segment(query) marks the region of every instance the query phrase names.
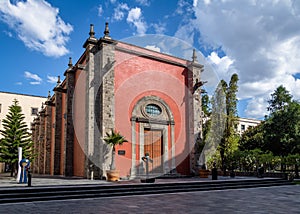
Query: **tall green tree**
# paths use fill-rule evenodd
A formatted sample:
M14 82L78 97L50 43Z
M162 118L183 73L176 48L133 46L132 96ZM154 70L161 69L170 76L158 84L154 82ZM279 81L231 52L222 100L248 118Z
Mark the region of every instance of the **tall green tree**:
M32 157L32 147L33 143L31 140L31 138L27 125L24 120L25 118L24 114L22 113L22 109L17 100L15 99L12 104L9 108L9 111L5 118L2 122L3 126L3 130L0 131L3 137L1 140L0 153L0 157L1 161L9 164L11 171L11 175L12 177L16 168L17 170L18 158L18 147L22 147L23 157L30 158Z
M223 134L225 127L225 121L226 103L225 94L222 86L220 81L217 87L214 93L214 94L210 100L211 110L209 109L208 113L209 117L208 121L205 122L203 126L203 142L202 147L204 147L202 152L200 156L199 163L202 164L206 164L208 160L214 156L217 150L219 144L223 135Z
M282 110L292 102L292 95L290 95L289 91L287 91L285 87L281 85L275 90L275 92L271 94L271 98L272 99L268 100L269 105L266 109L272 113Z
M222 169L225 174L228 163L227 165L227 160L234 152L234 151L238 149L238 145L239 137L235 130L235 128L237 121L237 102L238 102L237 98L238 86L237 84L239 79L237 74L233 74L230 80L229 85L223 80L221 80L221 84L225 93L226 103L226 121L224 133L220 143L219 148L221 159Z
M282 161L282 170L285 170L285 167L284 163L286 158L290 155L299 154L300 152L300 105L298 101L292 100L292 95L282 85L277 88L273 94L271 94L271 99L268 101L269 105L267 109L271 112L267 117L264 126L264 135L266 150L271 151L274 155L281 156Z
M258 148L262 150L267 149L265 148L264 133L264 122L263 122L258 125L254 127L248 129L244 132L243 133L240 139L239 145L239 149L242 151L251 150L257 149Z

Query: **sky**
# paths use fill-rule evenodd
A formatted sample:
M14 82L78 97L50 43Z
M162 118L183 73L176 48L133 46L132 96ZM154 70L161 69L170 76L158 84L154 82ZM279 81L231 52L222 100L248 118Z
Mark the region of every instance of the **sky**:
M300 98L300 1L296 0L186 0L132 0L128 1L106 0L77 1L65 0L0 0L0 42L1 68L0 91L45 96L55 87L58 75L62 76L67 67L70 56L75 63L82 54L84 50L82 46L88 37L90 24L94 24L97 39L103 36L105 22L109 22L110 35L113 39L127 41L136 41L129 38L144 38L150 35L162 35L169 38L177 39L184 42L198 51L210 68L203 72L203 81L213 73L219 80L223 79L228 82L233 73L237 73L239 77L238 106L238 116L243 117L261 119L267 114L267 101L278 86L283 85L293 96L296 101ZM146 45L147 39L143 39L143 45L158 51L163 50L152 42ZM172 52L168 54L177 55Z

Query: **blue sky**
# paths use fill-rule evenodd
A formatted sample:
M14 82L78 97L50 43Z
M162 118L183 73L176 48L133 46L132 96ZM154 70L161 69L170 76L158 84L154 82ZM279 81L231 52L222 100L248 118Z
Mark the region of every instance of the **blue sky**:
M37 95L47 96L48 91L53 89L58 75L62 76L67 66L69 57L73 57L73 62L77 61L83 51L82 45L87 38L90 24L94 24L97 38L102 37L106 20L109 24L112 39L123 40L129 37L133 37L157 34L179 39L202 52L206 62L210 65L218 79L228 80L233 73L239 74L239 117L262 118L266 113L267 101L274 90L282 84L289 90L295 99L300 100L300 1L290 0L275 1L271 0L224 0L220 1L208 0L192 0L188 1L178 0L139 0L123 1L109 0L105 1L35 0L0 0L0 42L1 68L0 91L4 91ZM206 73L205 78L211 75Z

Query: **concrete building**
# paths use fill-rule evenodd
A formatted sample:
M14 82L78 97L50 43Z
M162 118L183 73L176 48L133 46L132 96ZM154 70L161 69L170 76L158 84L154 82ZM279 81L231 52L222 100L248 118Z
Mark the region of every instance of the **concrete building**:
M201 135L202 129L200 88L203 83L199 80L204 67L197 62L195 51L191 53L191 61L168 55L112 39L106 22L104 35L99 39L95 37L94 26L90 26L89 36L83 46L83 53L74 65L70 57L68 67L64 73L65 78L62 82L59 80L52 96L50 94L43 110L39 112L39 117L35 119L32 125L33 139L38 156L33 163L35 173L55 175L89 177L93 171L94 177L104 178L111 162L111 149L102 140L106 133L114 129L124 135L128 142L116 148L116 165L120 172L121 177L133 178L145 174L145 170L142 158L148 152L152 161L149 172L161 174L174 172L186 175L191 174L195 169L197 160L195 160L194 147L196 141Z
M47 98L46 97L38 96L23 94L7 92L0 92L0 130L3 130L2 121L6 116L9 111L9 107L13 104L14 99L18 100L19 104L22 108L22 113L23 113L25 117L25 121L28 127L28 128L30 132L31 123L35 117L36 117L38 112L41 107L43 102L45 102ZM4 165L4 164L0 164L0 170L2 173ZM0 135L0 139L2 137L1 133Z
M261 120L245 118L238 118L237 127L236 129L239 134L241 134L247 130L248 129L252 127L254 127L258 125L262 122Z
M14 99L18 100L19 104L22 108L22 113L23 113L25 117L25 121L27 125L29 130L30 130L32 120L37 116L38 112L41 107L43 102L47 101L47 97L38 96L23 94L8 92L0 92L0 128L2 131L2 121L6 116L9 110L9 105L10 107L13 103ZM1 139L1 135L0 133L0 137Z

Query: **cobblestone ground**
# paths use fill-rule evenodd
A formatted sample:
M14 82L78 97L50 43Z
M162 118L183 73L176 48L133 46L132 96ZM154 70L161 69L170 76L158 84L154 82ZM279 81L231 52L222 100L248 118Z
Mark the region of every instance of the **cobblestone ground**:
M107 198L88 199L76 200L52 201L28 203L22 203L0 205L0 213L49 213L77 213L81 214L98 213L116 213L120 214L131 213L203 213L245 213L300 213L300 185L295 186L286 186L262 188L239 189L233 190L212 191L154 195Z

